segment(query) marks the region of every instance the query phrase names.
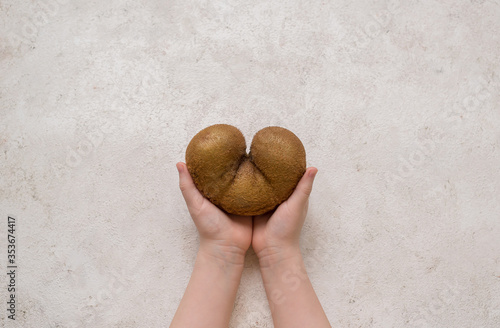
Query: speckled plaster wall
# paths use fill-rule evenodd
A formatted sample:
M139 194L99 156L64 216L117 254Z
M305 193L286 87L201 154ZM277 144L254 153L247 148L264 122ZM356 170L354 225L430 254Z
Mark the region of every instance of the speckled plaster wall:
M198 245L197 235L179 191L175 163L184 159L185 146L196 132L213 123L230 123L240 128L248 140L262 127L278 124L295 132L306 146L308 165L319 168L302 237L302 249L311 280L334 327L500 327L500 2L496 0L456 1L162 1L0 0L0 249L2 269L7 263L7 214L16 216L18 258L17 320L13 324L4 309L0 311L1 327L164 327L169 325L191 273ZM230 327L273 327L255 255L249 251ZM7 275L0 275L1 309L5 308Z

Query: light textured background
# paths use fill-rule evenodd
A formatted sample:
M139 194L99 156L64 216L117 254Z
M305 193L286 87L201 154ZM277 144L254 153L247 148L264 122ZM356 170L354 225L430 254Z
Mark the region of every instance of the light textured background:
M13 213L18 219L19 302L17 327L168 327L190 276L199 240L179 191L175 163L184 159L184 151L191 137L205 126L221 122L236 125L249 140L260 128L275 124L294 131L305 144L308 164L319 168L301 246L314 287L334 327L500 327L500 0L453 1L176 1L0 0L0 164L1 264L6 264L6 216ZM273 327L254 252L249 252L233 315L231 327ZM2 305L6 299L6 275L0 275ZM5 323L6 310L0 311L0 320Z

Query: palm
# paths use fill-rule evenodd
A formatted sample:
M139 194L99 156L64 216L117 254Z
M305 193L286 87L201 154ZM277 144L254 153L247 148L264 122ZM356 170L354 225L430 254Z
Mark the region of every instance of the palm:
M204 197L196 187L184 163L178 163L177 166L179 170L180 178L179 185L191 216L200 234L200 243L204 243L212 250L225 257L229 254L245 254L251 243L252 235L252 218L228 214L224 212Z
M269 254L280 251L284 248L291 246L298 246L299 237L308 209L308 198L312 188L312 178L308 177L304 175L291 196L274 211L261 215L255 217L254 222L252 241L252 247L257 254L262 254L264 250ZM313 172L317 169L308 169L308 172Z
M286 222L287 220L289 209L287 202L283 202L274 212L271 212L261 215L255 217L255 225L252 238L252 246L255 252L258 254L265 249L271 249L282 244L280 240L286 239L292 232L292 226Z
M238 250L245 252L251 244L252 236L252 221L251 217L239 216L225 213L204 197L197 213L192 213L201 219L195 221L200 234L200 236L221 246L228 247L234 247Z
M198 229L201 238L212 243L225 250L245 253L248 248L252 240L252 218L230 214L224 212L204 197L200 197L200 205L190 209L191 214Z

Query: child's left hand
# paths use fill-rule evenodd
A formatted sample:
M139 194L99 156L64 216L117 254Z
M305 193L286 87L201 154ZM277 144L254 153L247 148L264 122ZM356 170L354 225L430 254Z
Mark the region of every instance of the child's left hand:
M229 264L243 264L245 254L250 246L252 239L252 217L239 216L225 213L202 195L196 187L189 173L185 163L180 162L176 164L179 172L179 185L191 216L198 230L200 238L200 251L225 262Z

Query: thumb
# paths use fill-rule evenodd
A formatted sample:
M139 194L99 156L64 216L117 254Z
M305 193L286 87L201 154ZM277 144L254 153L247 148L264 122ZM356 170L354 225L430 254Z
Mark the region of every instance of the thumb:
M180 162L176 164L176 166L179 173L179 186L188 208L188 209L192 209L197 210L199 209L203 201L203 197L196 187L189 172L185 163Z
M307 204L309 196L312 190L314 179L318 171L318 169L314 167L309 167L306 171L297 185L294 191L288 200L289 205L296 206L299 208L304 208Z

